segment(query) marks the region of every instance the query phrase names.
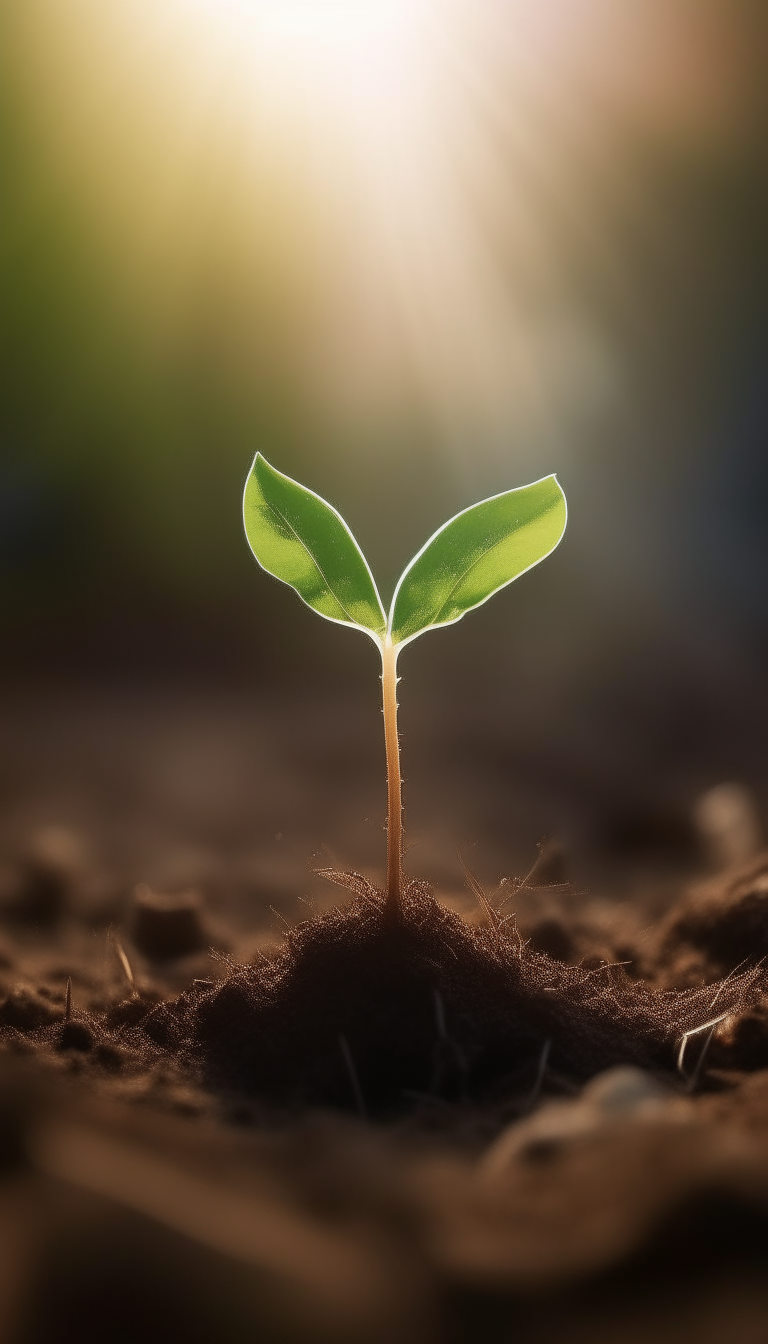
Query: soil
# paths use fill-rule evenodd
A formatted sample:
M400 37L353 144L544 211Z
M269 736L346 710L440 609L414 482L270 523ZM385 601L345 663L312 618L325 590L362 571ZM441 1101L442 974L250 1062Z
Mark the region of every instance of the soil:
M158 788L159 756L147 792L161 844L151 847L147 815L116 806L115 781L130 773L127 749L108 777L98 759L99 717L70 705L41 724L17 714L17 736L9 725L0 860L0 1341L239 1341L462 1344L466 1341L764 1343L768 1338L768 890L768 852L707 876L695 847L667 867L634 856L590 893L566 877L577 858L549 842L523 874L486 887L467 866L465 883L409 877L400 921L387 920L376 875L318 862L302 883L261 836L250 868L236 835L213 826L215 783L198 807L206 853L182 851L179 820ZM93 744L86 770L80 757L76 808L72 803L72 739ZM23 770L38 732L46 766ZM276 807L276 775L260 805ZM293 854L309 839L296 828ZM145 705L146 741L155 729Z

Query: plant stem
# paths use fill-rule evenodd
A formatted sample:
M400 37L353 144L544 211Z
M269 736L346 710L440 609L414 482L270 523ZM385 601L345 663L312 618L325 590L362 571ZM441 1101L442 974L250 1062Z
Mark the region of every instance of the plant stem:
M403 829L402 806L402 789L400 767L396 688L398 679L396 673L397 649L387 634L381 646L382 666L382 692L387 770L388 808L387 833L387 887L385 907L385 915L398 920L402 907L402 837Z

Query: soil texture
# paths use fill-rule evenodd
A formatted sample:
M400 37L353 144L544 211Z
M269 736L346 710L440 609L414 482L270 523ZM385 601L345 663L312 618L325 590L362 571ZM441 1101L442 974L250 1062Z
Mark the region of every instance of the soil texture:
M299 904L306 891L248 878L224 842L190 884L190 862L160 885L145 850L102 857L98 829L50 819L5 826L0 864L0 1343L271 1340L281 1344L467 1344L471 1342L765 1344L768 1323L768 853L705 877L647 870L632 894L589 893L566 882L567 854L550 843L524 877L507 877L491 892L466 868L466 889L410 876L399 921L388 920L375 876L320 865L308 883L316 908Z

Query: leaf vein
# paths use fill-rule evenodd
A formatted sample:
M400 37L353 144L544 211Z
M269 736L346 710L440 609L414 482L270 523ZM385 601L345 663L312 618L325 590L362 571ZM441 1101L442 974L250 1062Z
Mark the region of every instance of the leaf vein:
M269 507L285 524L309 557L326 586L328 591L340 607L352 624L359 624L354 618L343 601L339 598L318 561L309 548L288 519L274 503L267 501Z
M444 611L455 591L467 576L481 561L485 559L496 549L511 538L508 532L504 537L495 542L474 559L461 574L457 577L449 591L442 600L441 604L434 615L434 619L438 619ZM553 504L545 513L552 512ZM498 587L504 586L502 582Z

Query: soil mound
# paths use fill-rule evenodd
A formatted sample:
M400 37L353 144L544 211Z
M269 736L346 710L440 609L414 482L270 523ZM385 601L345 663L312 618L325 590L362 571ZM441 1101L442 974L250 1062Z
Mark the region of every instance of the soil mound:
M285 949L272 959L235 967L222 985L201 986L150 1013L142 1028L158 1043L170 1046L196 1066L207 1086L291 1103L328 1104L378 1114L392 1113L425 1098L494 1100L529 1095L543 1056L550 1071L578 1083L618 1063L660 1069L673 1066L675 1042L710 1019L714 992L718 994L718 1013L743 1010L763 988L766 977L757 969L732 978L714 990L711 985L681 991L652 990L609 964L590 969L561 963L523 941L512 918L491 917L487 927L475 928L438 904L426 882L407 883L402 918L395 926L385 918L383 894L355 874L334 875L357 893L350 906L298 924L287 936Z
M248 964L227 961L224 979L197 979L176 998L146 992L87 1011L70 1012L61 997L18 984L0 1005L0 1039L15 1053L36 1053L75 1072L142 1079L149 1089L172 1078L176 1103L186 1105L190 1088L211 1099L236 1097L294 1111L319 1104L383 1119L434 1104L470 1102L515 1111L525 1110L543 1082L568 1090L618 1064L660 1072L675 1069L675 1048L685 1035L729 1014L716 1049L719 1064L757 1068L765 1037L765 1016L758 1002L768 983L768 975L759 967L682 990L652 988L609 962L569 965L523 939L513 916L503 917L486 903L486 923L478 928L442 906L424 881L407 882L399 921L386 917L384 894L357 874L332 873L331 878L354 894L350 903L290 928L281 951Z

